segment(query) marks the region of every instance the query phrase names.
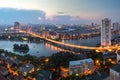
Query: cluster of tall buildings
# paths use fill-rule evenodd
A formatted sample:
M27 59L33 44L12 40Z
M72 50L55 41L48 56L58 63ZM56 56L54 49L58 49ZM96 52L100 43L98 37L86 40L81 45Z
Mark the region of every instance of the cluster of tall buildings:
M101 31L101 46L104 47L109 46L107 47L111 46L111 38L112 36L111 37L112 31L119 31L120 30L120 26L119 23L113 23L113 25L111 24L111 20L107 18L106 18L102 20ZM84 75L84 72L86 75L86 71L88 73L92 71L94 68L94 61L91 59L83 59L85 60L70 61L69 66L69 71L70 75L74 75L79 74ZM114 67L110 68L110 80L120 80L120 54L117 54L117 63Z

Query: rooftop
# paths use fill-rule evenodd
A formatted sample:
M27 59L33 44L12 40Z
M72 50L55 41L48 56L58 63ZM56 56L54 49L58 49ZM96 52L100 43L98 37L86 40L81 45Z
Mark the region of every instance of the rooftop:
M74 61L71 61L70 60L69 65L78 65L82 63L83 61L83 63L88 62L92 62L94 61L90 58L86 59Z
M31 64L25 64L20 67L20 71L27 72L28 72L33 68L35 67Z
M51 71L47 71L43 70L42 71L41 70L39 74L36 79L37 80L50 80L50 79L52 75L50 74L52 74Z
M6 78L1 75L0 76L0 80L8 80Z
M117 64L110 69L112 69L118 72L120 72L120 64Z
M21 76L16 76L11 74L7 77L11 80L23 80L25 79Z

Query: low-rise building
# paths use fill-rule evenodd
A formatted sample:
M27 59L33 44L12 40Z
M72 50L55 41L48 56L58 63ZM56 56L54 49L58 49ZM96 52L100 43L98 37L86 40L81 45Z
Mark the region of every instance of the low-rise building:
M29 73L35 72L34 71L34 65L30 64L23 64L20 68L20 73L21 71L24 76L25 76Z
M117 64L111 68L110 69L110 80L120 80L120 63Z
M120 60L120 52L118 52L117 55L117 64Z
M88 59L80 60L74 61L70 61L69 64L69 74L72 75L78 75L91 74L94 68L94 61L90 58Z
M11 74L7 76L7 79L10 80L24 80L24 77L20 76L16 76Z
M9 80L4 77L5 76L0 75L0 80Z
M6 68L2 66L0 66L0 74L1 74L5 76L9 73L8 72L7 68Z
M5 61L6 57L5 53L1 53L0 57L1 59L1 60Z
M42 72L41 70L36 78L36 80L52 80L52 73L53 72L49 71L42 70Z
M12 66L14 62L14 59L11 57L7 56L5 61L6 65Z

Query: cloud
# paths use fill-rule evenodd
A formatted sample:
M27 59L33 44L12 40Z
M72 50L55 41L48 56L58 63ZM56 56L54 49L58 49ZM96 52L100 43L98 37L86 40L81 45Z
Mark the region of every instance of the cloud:
M0 8L0 24L13 24L15 21L19 21L17 22L28 24L26 23L39 24L46 24L50 23L55 24L81 24L88 23L89 21L89 20L82 18L78 16L65 15L64 13L66 12L59 12L59 14L57 15L49 16L46 17L46 13L44 11L40 10L28 10L22 9L6 8ZM58 15L60 14L61 14L63 15Z
M61 15L68 13L66 12L56 12Z
M7 8L0 8L0 23L6 24L10 24L16 21L20 22L21 23L40 23L40 20L39 22L38 18L41 19L41 22L45 22L46 20L46 13L44 11L38 10L27 10L21 9Z
M57 15L53 16L47 19L49 19L49 22L59 24L82 24L90 22L90 20L85 19L78 16L74 16L66 15Z

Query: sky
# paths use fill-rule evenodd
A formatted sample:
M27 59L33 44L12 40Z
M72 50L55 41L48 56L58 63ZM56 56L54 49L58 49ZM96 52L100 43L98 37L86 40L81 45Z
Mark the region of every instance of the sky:
M94 22L98 22L102 20L100 19L106 18L106 17L111 19L114 22L120 22L120 4L120 0L0 0L0 23L3 24L10 24L16 21L20 22L21 23L28 23L39 24L37 23L44 24L48 23L59 24L82 24Z

